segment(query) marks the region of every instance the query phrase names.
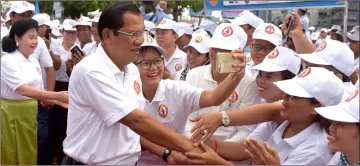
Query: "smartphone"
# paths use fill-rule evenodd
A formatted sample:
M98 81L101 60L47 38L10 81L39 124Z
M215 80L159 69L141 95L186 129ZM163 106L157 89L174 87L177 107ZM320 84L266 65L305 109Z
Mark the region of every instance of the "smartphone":
M50 40L50 37L51 29L46 29L45 34L45 38L48 40Z
M81 50L79 46L75 45L76 46L73 46L70 50L72 54L75 54L77 51L81 53L82 54Z
M286 43L288 39L290 30L292 26L294 19L294 18L292 15L289 22L287 25L287 34L286 34L284 42Z
M217 54L216 59L217 69L218 73L230 73L237 72L232 66L232 64L236 64L241 62L240 61L239 59L234 59L233 56L235 54L231 53L220 52L218 53Z

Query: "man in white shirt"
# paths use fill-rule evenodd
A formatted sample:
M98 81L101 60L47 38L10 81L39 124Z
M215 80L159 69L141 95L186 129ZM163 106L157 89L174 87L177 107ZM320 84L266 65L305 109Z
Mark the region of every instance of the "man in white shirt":
M63 163L65 164L76 163L94 165L135 165L141 153L140 136L141 136L154 143L181 152L192 151L201 152L199 148L194 148L193 143L163 125L145 112L140 110L144 108L144 100L142 92L142 85L138 69L133 63L138 57L140 47L143 42L144 24L142 14L135 5L127 5L119 2L110 5L103 11L100 17L98 27L101 43L94 54L85 58L75 66L70 79L69 90L69 108L68 117L67 136L63 143L64 148L64 152L67 156ZM169 153L164 153L164 157L168 157Z
M91 22L90 18L83 16L81 16L75 25L77 36L80 43L80 48L84 48L85 45L93 42L91 36Z
M359 29L358 29L352 33L347 35L349 42L349 46L352 51L353 51L355 60L354 63L354 69L356 74L351 77L352 82L356 82L356 81L360 76L359 66L360 48L359 49L360 45L359 35Z
M282 33L280 29L276 26L272 24L268 23L261 23L255 30L252 40L250 44L250 50L251 60L248 64L247 62L246 71L246 75L256 77L258 73L256 70L252 70L252 67L261 63L268 54L276 47L282 44Z
M247 40L247 35L241 27L230 23L223 23L217 27L214 34L209 43L210 51L209 50L210 60L210 65L198 67L189 71L186 81L194 86L205 89L214 89L225 79L228 74L220 74L217 72L216 55L219 52L229 52L233 50L245 47ZM260 103L261 99L258 95L257 86L255 80L251 77L245 75L240 83L227 101L216 107L211 107L202 109L189 116L193 117L199 114L214 112L218 112L226 110L242 108L249 105ZM230 127L224 127L220 128L214 133L213 138L219 141L232 141L237 142L242 140L245 138L255 129L256 125L250 125L252 126ZM185 133L189 138L191 135L190 130L194 123L188 122L185 129Z
M180 32L176 22L172 20L165 18L164 17L157 27L153 29L156 30L156 36L155 34L157 44L161 47L166 50L166 52L164 56L165 60L165 67L166 67L168 71L164 73L164 79L169 78L174 78L176 74L176 72L180 70L185 67L187 63L186 60L186 53L185 53L179 49L177 45L175 43L179 36Z
M101 15L101 12L99 12L91 21L92 25L91 32L93 36L94 40L94 42L86 44L83 49L85 53L85 56L91 55L91 54L95 53L98 45L101 42L98 34L98 27L97 29L99 19Z
M322 44L325 40L327 36L327 32L328 32L326 28L322 28L320 31L319 39L317 41L315 45L315 48L318 48L321 44L322 46Z

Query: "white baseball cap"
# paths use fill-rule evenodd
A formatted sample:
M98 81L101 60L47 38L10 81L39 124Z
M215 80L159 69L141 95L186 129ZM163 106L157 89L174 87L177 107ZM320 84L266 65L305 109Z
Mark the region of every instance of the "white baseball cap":
M321 28L320 32L323 32L328 33L328 30L325 28Z
M143 47L153 47L157 49L160 53L161 55L165 55L166 51L166 50L157 45L156 41L149 35L146 33L144 33L144 41L140 48L141 49Z
M95 17L91 19L90 22L93 22L98 23L99 22L99 18L100 18L102 12L100 12L94 16Z
M339 104L342 100L342 97L344 93L344 85L342 81L334 74L328 70L324 68L318 67L309 67L301 72L295 77L289 80L286 80L274 82L275 85L286 94L298 97L307 98L314 98L327 106L331 106Z
M214 22L209 20L203 19L200 23L199 28L204 29L206 31L211 32L209 33L214 34L215 30L217 26L218 25Z
M233 20L230 21L235 24L240 26L241 25L249 24L250 25L255 28L257 28L260 24L264 23L264 21L251 12L247 10L246 10L242 12Z
M53 35L58 37L61 36L60 30L58 26L55 26L51 27L51 32Z
M359 30L359 26L354 26L350 32L351 33L356 32L354 31Z
M184 46L184 49L188 48L190 46L196 49L199 53L204 54L208 53L209 51L209 49L208 44L210 40L210 36L206 35L208 34L198 33L193 33L192 36L192 38L188 45Z
M347 35L347 37L351 40L355 41L359 41L359 37L360 33L359 35L359 29L356 30L352 33Z
M278 46L266 56L263 62L253 67L252 69L269 72L275 72L288 70L294 74L297 75L299 72L301 64L301 59L295 55L297 54L292 50L288 48L282 46Z
M313 40L318 40L319 36L319 33L315 32L313 33L312 33L310 37L312 41Z
M50 16L49 15L45 13L40 13L42 14L37 14L32 17L32 19L36 20L37 21L39 26L46 25L50 27L52 27L53 24L52 23L50 19Z
M307 29L311 30L315 30L315 28L316 27L312 26Z
M246 45L247 39L247 35L243 29L235 24L229 23L223 23L218 26L217 27L213 35L208 44L209 48L215 48L227 50L232 50L240 48L244 48Z
M146 30L153 34L154 36L155 34L155 30L154 32L155 24L154 23L150 21L144 20L145 30Z
M344 74L348 76L350 76L354 71L353 65L354 61L354 54L347 44L340 42L339 41L330 39L326 39L317 49L315 52L308 54L297 54L299 57L308 62L313 64L322 65L330 65L334 67L340 71Z
M152 30L156 31L158 29L168 29L173 30L180 38L179 34L180 35L179 29L176 22L172 20L167 18L163 18L159 24L155 27L150 30Z
M178 25L177 26L179 30L179 37L185 34L190 35L192 35L193 31L193 28L188 23L180 22L176 24Z
M347 98L339 104L335 106L334 106L315 108L316 112L320 114L322 116L328 119L335 121L351 123L359 123L359 89L356 90Z
M282 33L280 29L276 26L274 24L268 23L263 23L259 25L255 30L252 38L255 39L265 40L275 45L275 46L279 46L282 42Z
M51 21L52 23L52 27L59 27L60 23L60 20L56 19Z
M66 19L64 20L62 25L64 30L69 31L76 31L76 28L73 27L76 25L76 21L72 19Z
M15 1L11 4L10 9L8 12L10 13L14 12L20 14L28 11L32 11L33 14L36 14L35 10L35 6L33 4L29 3L26 1Z
M332 31L333 30L337 30L337 31L341 30L341 26L339 25L332 25L331 30Z
M75 27L78 26L87 26L91 27L91 19L89 17L81 16L78 20L75 25Z

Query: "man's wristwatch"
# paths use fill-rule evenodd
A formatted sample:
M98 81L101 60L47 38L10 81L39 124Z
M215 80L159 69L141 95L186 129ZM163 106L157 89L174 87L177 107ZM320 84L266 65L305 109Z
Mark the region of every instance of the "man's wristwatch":
M230 123L230 119L228 115L227 116L226 111L221 111L222 117L222 122L223 126L228 127Z
M167 160L169 156L170 155L172 150L170 149L165 149L163 154L162 158L166 163L167 161Z

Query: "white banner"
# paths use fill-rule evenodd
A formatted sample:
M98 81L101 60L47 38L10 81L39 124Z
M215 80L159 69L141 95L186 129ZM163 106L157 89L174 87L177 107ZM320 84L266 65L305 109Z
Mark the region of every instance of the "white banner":
M282 3L293 2L297 2L295 1L264 1L266 0L262 1L246 0L236 0L232 1L223 1L223 6L230 6L245 5L252 5L257 4L255 5L261 4L276 3Z

